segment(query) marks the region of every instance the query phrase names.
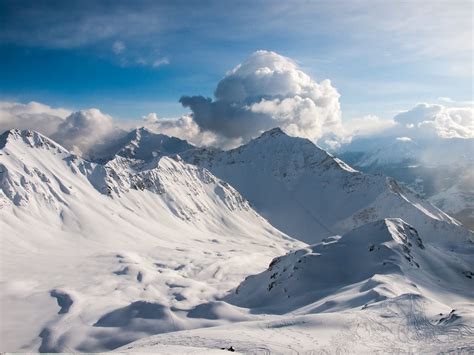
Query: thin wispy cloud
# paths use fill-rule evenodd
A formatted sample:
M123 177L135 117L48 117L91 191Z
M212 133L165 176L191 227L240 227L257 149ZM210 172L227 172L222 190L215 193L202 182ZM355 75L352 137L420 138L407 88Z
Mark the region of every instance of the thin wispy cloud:
M152 66L153 68L157 68L164 65L168 65L170 62L168 58L164 57L163 58L155 59L157 60L153 61Z
M164 67L172 57L174 77L160 77L161 82L169 91L161 93L167 101L175 100L175 113L183 113L177 99L185 93L197 94L201 90L212 94L214 84L224 71L243 61L248 54L260 48L272 50L294 59L308 74L317 78L329 78L342 95L341 103L344 112L358 111L350 117L374 114L385 116L399 104L412 105L420 101L431 101L446 94L465 102L472 94L472 2L468 0L440 1L405 1L380 2L371 0L310 2L293 0L269 3L262 1L247 1L231 4L218 1L205 1L202 5L178 1L170 2L141 0L136 2L116 1L112 6L106 1L86 2L42 2L33 6L21 6L16 1L5 1L0 4L0 46L10 56L16 57L7 63L22 63L17 57L36 51L58 51L108 61L109 65L124 68L140 67L156 73L164 71ZM156 86L151 80L142 79L136 85L143 85L143 100L149 101L158 96L153 91ZM76 77L85 78L94 68L90 66L80 69L70 65L71 70L78 71ZM124 72L120 80L123 90L127 90L126 84L139 79L127 77L132 72ZM382 95L393 95L397 105L390 105ZM4 80L5 84L0 89L8 95L12 83ZM6 72L12 72L19 64L10 64ZM17 54L11 49L12 44L16 48L25 48ZM138 116L144 112L134 111L127 114ZM199 84L191 79L199 76ZM25 72L24 68L18 68L18 73ZM376 112L371 111L377 106L381 108ZM88 86L88 90L101 88ZM50 76L60 82L60 77Z
M120 54L120 53L124 52L125 48L126 48L125 44L121 41L115 41L113 44L112 48L114 53L116 54Z

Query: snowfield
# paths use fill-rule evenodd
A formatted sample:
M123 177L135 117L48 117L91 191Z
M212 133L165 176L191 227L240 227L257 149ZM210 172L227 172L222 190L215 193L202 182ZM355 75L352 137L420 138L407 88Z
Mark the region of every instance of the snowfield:
M471 233L445 213L400 187L393 179L362 174L303 139L288 137L279 130L270 131L246 145L228 152L194 149L185 142L139 130L102 153L103 164L87 161L71 153L52 140L33 131L10 130L0 136L0 307L0 351L43 352L96 352L221 353L228 348L243 353L366 352L474 352L474 246Z
M234 292L225 297L225 301L237 307L246 309L255 316L255 320L211 328L191 330L155 336L124 346L121 351L167 352L167 345L212 349L229 344L242 353L335 353L402 352L427 353L450 352L469 353L474 350L474 315L472 271L474 267L472 243L460 243L448 250L434 243L424 242L423 236L400 219L386 219L363 226L340 237L333 238L274 259L266 271L245 279Z

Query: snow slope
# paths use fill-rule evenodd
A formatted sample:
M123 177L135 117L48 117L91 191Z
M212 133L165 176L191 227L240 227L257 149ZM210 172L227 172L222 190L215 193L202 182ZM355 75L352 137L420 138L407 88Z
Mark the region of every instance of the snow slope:
M393 352L398 353L469 352L474 351L474 266L474 244L460 240L458 244L450 249L425 241L426 236L399 219L384 219L360 227L340 237L334 237L274 259L267 270L262 273L246 278L232 294L225 297L226 302L236 305L236 309L248 309L255 318L244 322L212 328L178 332L166 336L160 335L144 339L123 347L122 351L166 351L166 345L181 346L197 349L231 346L242 353L334 353L345 352L354 353Z
M474 231L474 169L472 169L467 179L458 183L453 185L445 190L440 191L432 196L430 196L428 200L437 206L446 211L461 221L464 225Z
M340 234L367 223L385 218L401 218L423 232L435 225L436 232L430 238L439 240L448 239L454 234L462 235L466 239L472 238L471 234L460 227L460 223L398 184L395 180L379 175L364 174L353 169L343 162L318 147L308 140L289 136L277 128L263 134L246 145L229 151L222 151L202 149L186 151L181 154L184 160L209 169L214 174L232 185L247 199L258 212L277 228L305 242L313 243L332 235Z
M150 334L224 324L232 320L246 318L245 313L236 313L230 318L211 319L187 316L196 306L212 301L237 285L245 275L261 271L274 256L303 245L278 231L255 212L236 190L204 169L186 164L178 158L156 157L148 162L117 157L103 165L91 163L71 154L58 144L36 132L13 130L0 136L0 209L1 251L0 271L1 307L0 342L2 351L107 351Z
M267 270L261 274L247 278L228 299L238 305L253 308L264 308L271 313L292 311L304 307L305 313L341 311L346 307L358 307L390 298L398 297L410 291L420 293L425 289L436 297L440 288L445 292L450 291L457 296L474 299L472 292L474 267L472 256L474 249L474 243L460 241L450 249L444 248L435 244L422 242L428 235L420 234L417 230L400 219L386 219L370 223L349 232L340 237L334 237L322 242L274 259ZM338 299L334 295L338 293L357 295ZM325 300L329 295L330 301Z

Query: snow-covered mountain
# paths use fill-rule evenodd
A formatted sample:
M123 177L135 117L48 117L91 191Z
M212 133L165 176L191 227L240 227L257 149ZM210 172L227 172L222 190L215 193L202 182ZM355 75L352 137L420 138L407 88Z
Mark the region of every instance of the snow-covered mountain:
M249 277L236 289L235 293L228 297L229 301L245 307L264 308L269 312L285 313L298 309L306 313L339 311L348 308L360 307L391 298L395 298L410 292L427 297L428 292L436 299L441 289L459 296L472 297L474 262L471 255L474 251L474 244L460 240L452 244L450 249L442 248L438 244L424 241L431 238L429 233L421 233L400 219L385 219L364 225L349 232L340 237L332 237L322 242L274 259L266 271L258 275Z
M282 234L256 213L235 189L206 170L185 163L178 158L156 157L147 162L116 157L104 165L89 162L71 154L58 144L36 132L12 130L0 136L0 213L1 251L0 285L1 289L1 322L0 337L3 351L96 351L112 349L149 334L213 325L218 321L187 318L187 311L224 293L238 284L247 274L261 271L272 258L302 244Z
M175 137L170 137L166 135L153 132L143 127L134 130L118 138L107 142L93 148L89 155L92 160L100 162L105 162L114 158L116 155L124 157L147 161L159 156L172 155L194 148L196 148L186 141Z
M462 222L467 227L474 231L474 167L465 179L461 179L451 186L433 194L428 199L429 201Z
M403 164L408 165L417 163L422 155L422 146L415 141L407 137L378 137L376 138L356 139L348 145L342 147L338 155L350 164L361 168L375 166L379 166L397 164Z
M473 164L474 158L468 153L474 149L474 139L463 139L459 138L432 140L428 139L404 137L389 136L378 136L354 139L351 143L342 146L337 150L337 155L354 166L362 167L387 166L405 164L421 164L434 166L438 166L458 164Z
M375 352L418 353L449 352L469 353L473 351L474 329L474 258L474 244L461 240L447 248L430 241L429 232L421 233L400 219L383 219L360 227L339 237L334 237L274 259L266 271L246 278L233 293L225 297L225 301L235 306L234 312L245 310L254 315L251 321L211 328L186 331L146 338L123 347L121 351L165 351L169 345L182 351L199 348L213 349L229 345L244 353L311 353L371 353ZM217 306L211 303L208 308Z
M265 217L275 226L286 233L306 242L313 243L332 235L340 234L367 223L386 218L401 218L422 232L434 224L439 232L432 235L431 239L449 239L453 233L463 235L466 239L470 238L469 232L459 227L460 223L400 185L393 179L378 175L368 175L355 170L343 162L318 147L308 140L289 136L277 128L263 134L246 145L229 151L221 151L204 149L190 150L182 153L182 158L193 164L205 167L237 189L261 215Z
M1 308L0 341L3 351L149 351L173 353L234 350L246 352L360 351L473 351L474 327L472 285L474 275L472 234L455 220L397 184L395 179L363 174L304 139L289 137L277 128L232 151L193 149L185 142L139 129L109 151L94 162L78 157L50 139L34 131L10 130L0 136L0 302ZM309 246L288 236L319 243Z

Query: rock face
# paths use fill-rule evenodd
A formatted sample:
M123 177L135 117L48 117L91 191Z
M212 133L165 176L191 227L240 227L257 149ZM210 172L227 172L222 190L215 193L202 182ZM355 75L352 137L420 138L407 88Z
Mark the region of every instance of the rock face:
M221 151L201 149L183 152L182 157L186 161L209 169L213 174L230 183L250 202L255 209L275 226L281 230L308 243L313 243L332 235L344 233L364 224L386 218L401 218L423 232L426 224L435 223L440 230L456 230L460 223L400 185L393 179L378 175L364 174L353 169L343 162L318 147L308 140L288 136L279 129L274 129L263 134L258 138L243 146L229 151ZM447 233L435 233L434 238L446 238ZM460 227L457 233L466 234Z

